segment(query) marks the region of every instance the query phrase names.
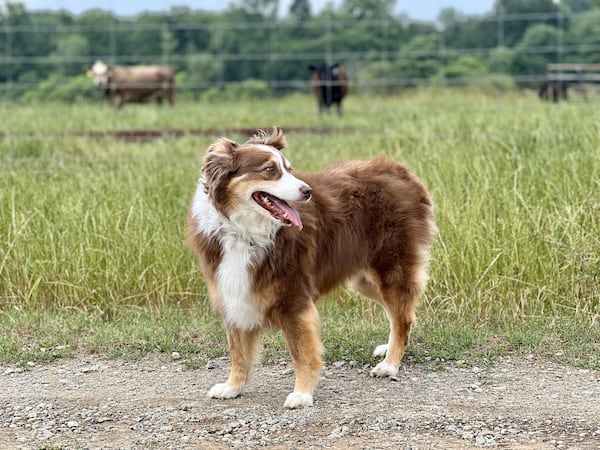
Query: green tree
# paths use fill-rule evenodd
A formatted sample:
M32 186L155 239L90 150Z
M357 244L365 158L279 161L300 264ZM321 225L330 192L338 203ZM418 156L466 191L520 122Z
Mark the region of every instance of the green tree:
M260 16L264 18L276 19L279 7L279 0L240 0L239 5L240 8L245 10L248 14Z
M139 64L141 58L144 62L159 63L163 54L163 44L164 20L162 15L155 13L143 13L134 20L127 24L127 28L120 25L117 34L117 54L124 57L127 56L127 59L122 59L122 62L130 64Z
M600 62L600 22L597 16L580 15L572 20L570 29L565 39L567 44L573 49L565 55L566 62L585 63L596 63Z
M211 39L210 52L218 58L224 55L236 55L232 57L225 58L223 70L223 79L228 82L241 81L247 78L264 79L269 78L268 65L263 63L275 51L273 46L277 44L273 34L272 21L266 19L257 13L251 13L245 8L231 7L222 14L222 20L219 27L215 28Z
M79 16L75 18L74 25L80 30L79 33L88 41L89 60L86 64L93 64L95 59L108 57L109 61L115 55L117 44L117 35L119 19L111 13L98 10L90 10L84 12Z
M513 66L513 74L520 76L540 75L546 73L546 64L551 63L558 62L559 53L558 51L559 35L560 31L555 27L544 24L536 24L529 27L522 38L515 47L515 56Z
M365 19L389 17L392 16L394 7L396 2L395 0L344 0L340 6L341 11L355 19Z
M497 23L477 16L467 16L452 8L445 8L440 11L437 20L442 28L441 37L445 47L460 49L491 48L498 45L497 38Z
M566 9L574 13L587 11L592 8L592 1L588 0L562 0L562 4L566 7Z
M51 54L52 59L56 60L56 73L63 75L80 75L82 71L82 58L89 55L89 46L86 38L80 34L76 33L69 33L59 37L56 51Z
M161 61L168 64L175 54L177 47L177 41L175 36L172 32L167 29L165 24L161 32Z
M292 20L295 24L302 24L308 21L311 15L311 11L310 4L308 0L294 0L290 6L289 11L289 15Z
M412 79L416 82L419 79L427 79L436 73L443 64L440 54L440 42L438 34L417 35L413 38L405 45L400 49L397 65L403 78Z
M3 36L2 48L6 63L0 73L0 82L13 81L18 78L19 74L27 69L22 63L18 61L19 57L31 56L35 51L34 42L21 30L27 26L32 26L32 21L31 17L27 12L24 4L9 2L4 5L4 11L2 13Z
M523 37L527 29L534 24L539 23L557 26L560 21L562 20L558 14L560 11L565 12L558 3L553 0L496 0L493 10L497 20L500 20L503 28L502 32L505 46L514 47Z
M469 16L449 7L441 11L435 24L419 22L394 13L395 0L352 0L330 1L316 14L310 12L310 0L293 0L285 17L278 16L280 0L235 0L225 11L217 13L193 10L188 7L174 7L168 11L125 18L100 10L90 10L76 17L64 11L27 11L23 3L8 2L0 12L0 50L5 62L0 67L0 83L16 82L19 89L35 89L44 80L44 92L49 91L59 77L66 86L69 76L81 74L82 66L100 59L113 64L135 64L167 62L175 67L179 83L200 92L211 87L244 86L244 91L258 92L276 85L280 90L306 88L308 77L307 65L331 59L350 68L352 75L370 85L419 83L433 77L448 79L493 73L520 76L541 75L547 63L556 61L595 62L600 61L600 31L596 15L581 12L600 9L600 0L496 0L493 11L483 16ZM241 82L249 79L261 82L260 89L253 84L246 86ZM72 90L63 90L61 96L68 96Z
M385 94L399 89L403 82L399 69L390 61L384 60L369 63L361 67L356 74L357 80L363 88L365 92L375 92Z
M212 32L213 28L220 14L201 11L194 11L187 7L173 7L165 19L169 25L169 30L172 34L176 44L176 48L172 51L177 55L189 55L192 50L198 52L206 52L209 50ZM182 60L174 60L169 62L178 70L184 70L186 62Z
M190 92L200 92L211 87L218 83L221 79L223 68L223 61L216 58L212 54L205 52L198 52L191 43L185 58L185 78L181 80L182 84L177 88L187 90Z
M466 55L458 58L446 65L440 68L433 78L450 80L455 79L467 79L476 77L480 77L489 73L487 68L482 60L478 57L470 55Z
M506 74L510 72L513 66L515 57L515 53L513 50L503 46L500 46L493 49L489 54L486 61L486 65L488 69L492 73L502 73Z

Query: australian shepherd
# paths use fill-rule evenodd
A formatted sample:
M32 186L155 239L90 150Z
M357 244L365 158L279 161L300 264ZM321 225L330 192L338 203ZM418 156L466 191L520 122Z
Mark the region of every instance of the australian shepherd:
M212 307L221 314L226 328L231 358L231 370L227 381L213 386L207 393L211 398L233 398L240 395L248 379L258 351L260 331L264 329L281 329L286 339L296 375L294 390L286 398L284 406L288 408L311 406L322 366L319 318L314 302L318 297L343 283L382 305L389 320L390 329L388 343L375 348L374 355L386 357L371 370L372 377L396 376L408 341L410 329L415 320L415 309L427 281L428 251L436 230L431 199L422 182L404 167L383 156L366 161L345 161L317 173L303 174L293 171L290 162L281 154L287 143L280 128L267 131L261 129L243 145L223 137L209 146L189 213L188 233L191 244L198 256L204 273Z

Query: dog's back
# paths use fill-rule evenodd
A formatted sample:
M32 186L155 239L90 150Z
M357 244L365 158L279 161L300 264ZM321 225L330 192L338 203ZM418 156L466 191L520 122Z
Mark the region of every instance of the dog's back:
M367 161L354 161L344 162L314 174L295 174L313 188L313 197L310 203L296 206L303 220L304 230L300 233L290 227L280 230L274 248L264 263L265 267L273 268L299 265L300 271L294 270L293 281L306 277L302 282L310 284L322 294L334 288L357 273L366 270L389 273L404 265L422 259L435 234L432 201L423 184L407 169L385 157L380 157ZM256 271L278 279L290 272L272 274L259 269Z

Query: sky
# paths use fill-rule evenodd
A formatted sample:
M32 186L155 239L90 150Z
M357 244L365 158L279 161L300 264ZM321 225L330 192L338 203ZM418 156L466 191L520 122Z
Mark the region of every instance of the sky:
M219 11L224 10L231 1L228 0L99 0L18 0L25 3L28 10L48 9L52 10L65 9L74 14L79 14L84 11L95 8L112 11L121 16L134 16L144 11L165 11L174 6L187 6L192 9ZM491 11L495 0L396 0L396 12L405 13L413 19L428 21L434 21L442 8L451 7L466 14L481 14ZM326 4L332 1L337 4L342 0L310 0L312 11L317 13ZM287 12L292 0L280 0L280 10ZM1 4L7 0L0 0Z

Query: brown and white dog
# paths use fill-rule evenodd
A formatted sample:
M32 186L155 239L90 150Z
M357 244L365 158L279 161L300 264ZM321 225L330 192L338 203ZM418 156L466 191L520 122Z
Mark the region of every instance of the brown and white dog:
M205 276L212 305L223 316L231 355L231 371L227 382L213 386L207 395L214 398L233 398L239 396L250 375L252 365L258 352L260 330L274 328L283 330L296 374L294 391L287 396L284 406L290 409L313 405L313 392L319 380L323 347L320 340L319 317L314 302L319 296L344 283L383 305L390 323L389 343L376 347L374 354L386 358L372 369L371 376L383 377L396 375L409 338L410 329L415 319L415 308L426 284L429 247L436 231L431 199L424 185L404 167L385 157L378 157L368 161L343 162L318 173L302 174L294 172L281 151L287 144L281 129L275 128L269 132L262 130L241 145L223 137L208 148L199 182L189 212L188 232L190 241L199 258Z

